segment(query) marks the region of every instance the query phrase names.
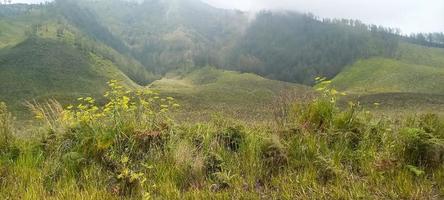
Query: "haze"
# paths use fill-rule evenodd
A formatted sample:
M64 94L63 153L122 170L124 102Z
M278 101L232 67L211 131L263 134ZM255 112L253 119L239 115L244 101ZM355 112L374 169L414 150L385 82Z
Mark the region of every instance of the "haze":
M259 0L202 0L216 7L222 8L235 9L246 11L256 11L264 9L279 10L293 10L301 12L310 12L323 18L337 18L358 19L366 23L373 24L382 25L395 28L400 28L404 34L419 32L444 32L444 1L440 0L348 0ZM44 2L47 0L13 0L13 2L30 3L37 3Z

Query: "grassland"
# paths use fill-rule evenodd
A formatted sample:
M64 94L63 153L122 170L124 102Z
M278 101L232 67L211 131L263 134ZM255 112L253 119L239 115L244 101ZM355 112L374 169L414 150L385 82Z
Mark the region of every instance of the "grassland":
M29 118L27 110L24 105L26 101L56 99L64 104L72 103L72 100L82 96L92 96L100 99L106 87L106 82L110 80L119 80L124 82L126 87L131 88L139 87L139 84L146 84L157 78L153 75L146 71L142 65L130 57L121 54L109 47L85 36L74 27L62 19L50 18L31 14L12 18L1 18L0 25L3 29L0 33L0 41L4 42L0 46L0 77L1 81L0 87L5 88L0 91L0 100L7 102L13 112L20 118Z
M331 82L323 81L318 92L308 86L266 79L253 74L221 70L209 67L171 72L161 79L153 82L157 77L146 71L138 61L90 37L62 18L50 19L36 12L12 19L0 19L0 102L0 126L0 199L228 199L444 199L444 117L444 64L444 50L401 43L395 56L363 59L348 67ZM31 126L25 127L22 116L34 116ZM34 99L39 100L26 109L23 102ZM174 56L164 56L167 61L175 63ZM339 97L338 91L346 91L349 95ZM40 103L53 98L59 100ZM90 26L92 33L98 27Z
M407 63L393 59L379 58L374 58L370 59L359 61L333 79L334 84L338 89L348 91L354 93L408 93L444 94L444 89L442 86L444 83L444 67L426 66Z
M227 117L216 117L201 123L188 122L184 123L172 120L173 109L177 109L177 105L173 99L146 90L130 92L113 82L107 96L108 102L105 106L97 105L93 99L87 98L72 108L63 109L56 103L45 106L36 105L33 111L42 124L37 128L29 131L27 138L15 138L16 129L12 126L13 122L4 105L0 105L0 198L5 199L231 199L442 199L444 195L444 120L433 114L392 119L365 112L355 103L344 109L337 108L333 90L327 88L314 100L306 103L291 101L280 109L287 111L277 124L248 123ZM242 75L231 72L211 71L219 76L230 76L233 80ZM191 74L194 84L210 84L208 79L197 79Z
M294 94L293 96L301 99L308 98L313 95L312 89L306 86L278 81L271 80L263 78L254 74L220 70L208 67L179 75L171 74L160 80L153 82L148 88L158 91L163 94L175 97L183 106L182 114L188 118L207 119L216 112L218 112L242 119L254 120L269 119L273 117L272 108L274 98L284 92Z
M0 69L2 72L0 75L1 80L0 87L3 88L0 92L1 99L9 104L12 110L21 112L23 115L26 111L24 105L25 101L44 100L54 98L64 103L68 103L80 96L89 96L98 97L102 96L105 90L107 81L113 79L125 81L125 85L135 87L136 85L123 74L112 62L92 53L88 56L77 49L64 43L55 40L33 37L12 48L8 49L0 50Z
M378 57L361 60L348 67L332 80L332 85L339 90L346 91L349 95L348 100L357 100L367 107L388 113L395 113L401 111L404 113L436 111L441 114L444 100L444 87L441 86L444 84L444 53L443 49L428 48L406 43L401 43L396 56L392 58L386 58ZM374 103L380 105L375 108Z

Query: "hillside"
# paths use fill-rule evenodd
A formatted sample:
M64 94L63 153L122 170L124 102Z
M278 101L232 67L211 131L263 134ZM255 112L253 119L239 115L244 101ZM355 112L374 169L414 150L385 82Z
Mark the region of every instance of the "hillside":
M5 89L0 90L0 100L8 103L13 111L20 112L19 116L25 116L27 112L23 105L25 101L40 100L47 100L51 98L55 98L63 103L72 103L72 99L84 95L96 97L102 96L107 81L114 79L123 81L127 87L135 87L139 84L144 85L158 78L148 71L136 60L128 55L120 53L113 48L89 36L78 28L63 16L54 11L52 6L34 6L22 4L20 5L0 5L0 13L4 15L0 19L0 71L0 86Z
M413 93L444 94L444 89L442 86L444 83L444 68L413 64L393 59L379 58L371 58L373 59L360 60L341 73L333 79L333 85L339 89L354 93L394 93L398 92Z
M219 112L240 118L255 119L268 118L272 117L273 99L282 93L291 93L300 98L306 98L312 95L312 90L308 87L296 84L288 83L266 79L256 75L248 73L242 73L231 71L225 71L212 68L204 68L182 75L169 75L162 79L152 83L148 88L158 91L163 94L175 97L183 107L184 115L190 118L196 117L202 119L208 118L213 112Z
M333 79L333 85L339 89L354 93L415 93L440 94L444 94L444 89L442 86L444 83L444 49L427 48L411 44L402 43L398 49L394 58L388 58L378 57L360 60L347 68Z
M77 2L84 10L89 10L97 16L97 21L109 30L131 50L132 54L150 70L156 73L164 74L171 70L192 66L202 66L211 65L220 67L226 62L225 57L231 52L236 41L248 24L247 14L240 12L214 8L197 0L174 0L170 1L160 0L152 0L140 2L115 0L97 1L82 0Z
M0 98L7 103L15 110L24 111L23 104L25 100L30 101L34 99L39 100L46 100L50 98L55 98L64 102L69 99L73 99L82 96L101 96L106 88L106 82L112 79L125 80L128 86L133 85L132 81L127 78L111 63L103 58L93 54L88 56L73 47L58 41L48 39L36 38L31 38L10 49L4 49L0 51L0 81L0 88Z
M110 46L123 51L127 48L136 59L152 72L162 75L174 70L193 66L204 67L209 65L224 69L253 73L272 79L297 83L312 84L315 76L325 76L331 78L340 72L344 66L351 64L359 59L367 58L375 56L392 56L397 48L398 43L401 38L394 29L368 25L356 20L342 20L320 19L313 15L287 11L281 11L252 13L214 8L198 0L176 0L172 1L158 0L141 1L101 0L96 1L86 0L77 1L67 0L58 0L56 5L61 9L65 16L84 30Z
M378 108L386 111L393 110L399 110L421 112L443 112L442 107L444 104L444 89L442 86L444 83L444 49L431 48L405 43L401 43L394 57L392 58L377 57L360 60L346 68L332 80L332 86L342 91L346 91L349 95L348 100L353 99L358 100L364 105L368 105L374 108L373 104L376 103L382 104Z
M335 87L359 95L386 93L443 94L441 66L444 62L443 49L429 47L430 43L399 35L395 29L365 24L356 20L321 19L313 15L287 11L267 11L252 13L214 8L198 0L176 0L172 1L158 0L136 1L110 0L58 0L52 3L31 6L23 4L0 5L0 50L5 58L0 67L9 70L14 76L3 75L0 82L5 82L14 87L1 99L14 104L13 108L19 108L24 99L58 96L61 100L81 93L99 95L108 79L119 79L134 87L147 85L156 80L151 86L158 86L167 92L185 99L189 107L209 108L214 105L238 105L245 110L253 110L258 104L256 96L269 99L283 88L271 86L280 81L310 85L317 76L332 78ZM209 76L199 70L211 66L221 70L231 70L244 73L240 80L251 80L253 73L268 80L233 84L228 81L232 77L224 75L210 84L197 84L189 80L191 75L170 77L178 71L198 70L195 75ZM73 69L70 81L57 82L43 87L47 80L63 80L68 74L63 72L63 67ZM52 59L52 63L45 63L26 48L39 50ZM39 66L46 75L15 79L18 73L31 74ZM38 82L30 94L24 94L31 86L24 84L26 79ZM10 59L20 54L27 60ZM231 91L222 96L220 90ZM249 103L235 102L239 99L243 100ZM21 91L15 95L10 91ZM64 49L57 53L57 48ZM91 91L96 85L98 89ZM419 43L424 46L412 44Z

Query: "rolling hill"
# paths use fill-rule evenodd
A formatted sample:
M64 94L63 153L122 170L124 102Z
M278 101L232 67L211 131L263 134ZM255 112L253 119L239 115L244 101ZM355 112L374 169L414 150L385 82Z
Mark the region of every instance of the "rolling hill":
M311 85L315 76L325 76L333 79L334 86L360 96L379 94L416 94L443 95L444 90L441 86L443 82L444 49L434 48L426 41L419 42L398 34L394 29L365 24L356 20L321 19L313 15L287 11L267 11L252 13L214 8L198 0L157 0L135 1L113 0L57 0L52 3L37 5L16 4L0 6L0 87L7 88L0 91L0 100L5 101L16 110L23 110L22 101L55 97L63 101L81 95L101 96L107 80L114 79L122 80L128 87L148 86L184 100L189 108L204 109L221 106L219 111L234 105L242 110L263 109L279 91L302 86L279 81ZM188 71L178 76L178 71ZM216 67L210 71L206 66Z
M179 74L171 74L158 81L154 82L147 88L158 91L165 95L173 96L181 103L184 111L182 114L188 118L195 118L199 119L206 118L214 112L221 112L225 114L229 114L238 118L250 120L255 120L272 117L272 109L273 101L276 96L284 92L291 93L300 98L306 98L313 95L313 90L309 87L297 84L278 81L267 79L251 73L242 73L231 71L226 71L208 67L187 73Z
M372 59L360 60L341 73L333 79L333 85L339 89L353 93L407 93L419 93L440 94L444 94L444 89L442 86L444 83L444 68L408 63L394 59L380 58L370 58Z
M347 91L353 93L415 93L438 94L444 94L444 89L442 86L444 83L444 50L435 48L427 48L417 45L402 43L398 49L395 57L391 58L377 57L360 60L346 68L332 80L334 86L341 90Z
M444 72L444 49L426 47L405 43L401 43L394 57L392 58L377 57L366 59L362 59L347 67L332 80L333 87L346 92L350 94L351 98L359 101L364 105L369 105L371 108L375 102L381 104L380 108L394 110L405 110L425 112L443 112L442 107L444 104Z
M44 100L51 98L55 98L64 102L74 99L80 96L92 96L96 97L102 94L106 88L106 82L111 79L115 79L125 81L127 86L135 86L133 82L120 72L117 67L105 59L97 55L91 53L89 56L74 48L61 42L49 39L35 38L30 38L12 48L8 49L0 50L0 81L1 88L0 93L1 100L13 107L13 110L24 110L23 101Z

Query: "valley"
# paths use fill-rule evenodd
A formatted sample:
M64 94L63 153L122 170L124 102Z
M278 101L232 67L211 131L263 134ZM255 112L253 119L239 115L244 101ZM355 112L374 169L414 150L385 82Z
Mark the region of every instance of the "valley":
M405 35L398 29L365 23L354 19L331 19L289 10L266 10L254 12L218 8L199 0L56 0L40 4L0 3L0 199L287 199L444 199L444 35L440 33L420 33Z

